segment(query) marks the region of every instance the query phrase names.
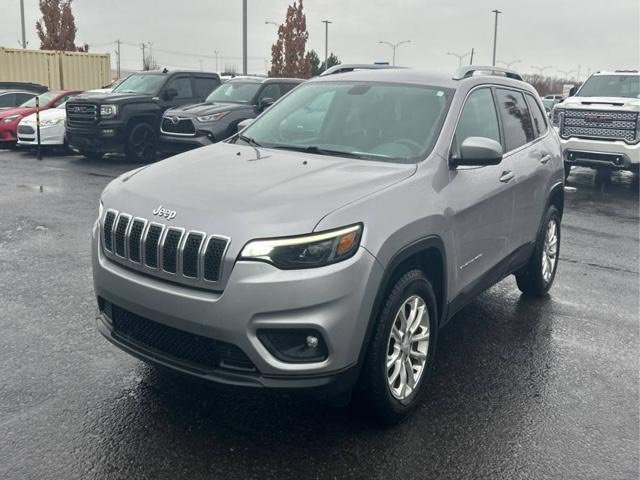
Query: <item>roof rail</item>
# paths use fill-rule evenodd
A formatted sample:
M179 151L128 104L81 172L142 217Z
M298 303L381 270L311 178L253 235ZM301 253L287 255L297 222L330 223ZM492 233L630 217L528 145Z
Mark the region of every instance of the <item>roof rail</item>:
M453 77L454 80L459 80L473 76L475 72L480 72L491 75L498 75L517 80L523 80L522 76L514 70L493 66L481 66L469 65L467 66L463 66L457 69Z

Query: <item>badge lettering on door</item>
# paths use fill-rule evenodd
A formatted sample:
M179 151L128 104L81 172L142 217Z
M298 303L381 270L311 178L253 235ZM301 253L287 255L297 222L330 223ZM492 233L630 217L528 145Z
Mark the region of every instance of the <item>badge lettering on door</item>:
M172 210L165 208L161 205L156 208L156 209L152 211L153 215L163 217L167 219L167 220L171 220L175 218L177 214L176 210Z

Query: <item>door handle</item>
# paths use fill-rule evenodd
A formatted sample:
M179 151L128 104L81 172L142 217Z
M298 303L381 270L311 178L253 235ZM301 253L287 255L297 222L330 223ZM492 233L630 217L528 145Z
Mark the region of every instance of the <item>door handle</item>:
M551 161L552 156L550 154L546 154L541 157L540 161L542 164L546 164L550 159Z
M506 183L512 180L515 176L515 174L511 171L503 171L501 176L499 180L503 183Z

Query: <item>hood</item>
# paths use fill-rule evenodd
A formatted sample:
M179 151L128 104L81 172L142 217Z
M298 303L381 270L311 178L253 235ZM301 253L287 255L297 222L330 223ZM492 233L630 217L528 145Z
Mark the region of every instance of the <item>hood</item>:
M63 108L52 108L40 112L40 121L66 119L66 110ZM20 122L22 124L36 124L36 116L35 112L31 114L24 117Z
M558 105L560 108L569 108L595 110L616 110L618 109L623 110L640 111L640 99L616 97L583 97L576 96L570 97Z
M12 116L17 114L23 116L28 115L33 112L35 112L35 109L30 107L14 107L16 108L11 108L0 111L0 119Z
M224 143L220 143L190 151L123 175L111 183L103 193L103 206L178 227L231 237L230 254L236 255L246 242L252 239L310 233L325 215L349 203L410 177L416 171L416 165L349 159L242 146ZM152 211L160 206L176 211L176 217L168 221L152 215ZM359 222L361 218L353 218L351 223Z
M190 116L192 117L208 115L224 111L233 111L246 109L249 110L253 110L254 106L249 104L227 103L200 103L198 104L194 104L182 106L178 108L173 108L166 111L165 116L170 116L174 115L183 116Z

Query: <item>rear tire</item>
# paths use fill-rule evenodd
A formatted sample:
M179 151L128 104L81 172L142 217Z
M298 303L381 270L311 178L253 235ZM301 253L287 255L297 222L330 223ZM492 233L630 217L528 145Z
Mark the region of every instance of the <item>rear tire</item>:
M376 322L356 391L359 403L383 424L390 425L396 424L405 419L418 404L430 376L434 364L437 333L437 304L432 286L422 271L415 269L407 272L398 279L386 297Z
M146 123L138 123L132 127L129 133L125 149L125 153L128 160L137 162L150 163L155 159L157 143L157 139L156 132L150 124Z
M522 293L528 296L539 297L544 296L548 292L552 285L555 278L559 259L561 234L560 231L560 214L558 210L555 206L551 205L548 209L546 213L537 237L534 251L526 267L520 272L516 273L516 280L518 287Z

